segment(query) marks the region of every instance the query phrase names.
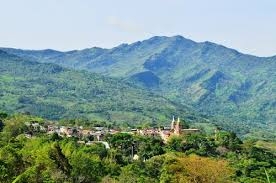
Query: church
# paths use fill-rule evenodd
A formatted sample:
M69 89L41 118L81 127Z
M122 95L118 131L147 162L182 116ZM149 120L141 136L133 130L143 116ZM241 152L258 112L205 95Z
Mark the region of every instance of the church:
M180 123L180 119L179 116L176 122L174 115L173 117L170 128L166 128L166 126L163 130L159 129L159 134L164 141L166 143L171 136L178 136L182 134L186 134L195 133L201 131L198 129L192 129L190 128L186 129L182 129L182 127Z
M174 117L173 115L173 119L171 123L171 132L176 135L180 135L181 131L180 120L179 116L176 122Z

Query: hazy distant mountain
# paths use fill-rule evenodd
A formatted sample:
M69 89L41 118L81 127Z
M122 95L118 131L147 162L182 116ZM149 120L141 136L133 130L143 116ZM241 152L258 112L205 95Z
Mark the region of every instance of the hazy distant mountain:
M8 52L25 58L41 62L54 63L71 68L78 69L82 69L112 77L123 78L134 82L171 99L178 103L185 104L191 104L197 110L216 117L217 119L236 130L242 129L244 134L252 128L276 129L276 57L259 57L243 54L235 50L210 42L204 42L198 43L180 36L173 37L154 37L144 41L136 42L132 44L123 44L117 47L110 49L95 48L65 52L60 52L52 50L32 51L27 50L3 49Z

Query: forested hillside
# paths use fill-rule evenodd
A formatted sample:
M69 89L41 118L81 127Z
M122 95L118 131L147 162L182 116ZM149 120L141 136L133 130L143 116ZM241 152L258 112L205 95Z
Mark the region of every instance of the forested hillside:
M101 76L83 71L75 71L53 64L46 64L28 60L0 51L0 110L12 113L18 112L29 113L50 119L73 118L81 118L93 120L115 122L130 124L141 123L153 123L158 124L168 122L172 115L177 115L182 116L188 121L203 120L200 116L193 113L191 109L183 105L173 103L164 98L120 80Z
M271 135L275 135L276 127L276 57L259 57L243 54L235 50L210 42L204 42L198 43L180 36L170 37L159 37L157 36L147 40L136 42L132 44L123 44L117 47L110 49L95 48L65 52L60 52L52 50L33 51L29 50L3 49L8 52L32 60L49 63L55 63L64 66L76 69L82 69L102 74L108 76L119 78L132 81L136 84L142 86L179 104L192 105L194 109L209 116L214 116L221 125L230 129L234 130L240 134L253 133L260 136L267 135L259 131L260 128L266 131L271 131Z

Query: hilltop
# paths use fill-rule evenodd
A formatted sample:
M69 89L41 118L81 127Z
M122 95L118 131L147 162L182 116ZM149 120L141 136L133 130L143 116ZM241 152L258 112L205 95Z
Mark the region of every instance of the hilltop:
M156 36L146 40L137 42L130 44L122 44L111 49L106 49L95 47L82 50L76 50L67 52L63 52L52 50L44 50L36 51L34 50L2 49L8 52L27 59L44 63L53 63L76 70L84 70L110 77L133 82L137 85L144 87L145 90L152 91L182 105L190 105L199 112L216 118L221 125L240 134L245 134L251 132L259 134L259 129L275 131L276 125L276 77L275 73L276 65L276 56L272 57L260 57L244 54L224 46L209 42L196 42L181 36L168 37L162 36Z

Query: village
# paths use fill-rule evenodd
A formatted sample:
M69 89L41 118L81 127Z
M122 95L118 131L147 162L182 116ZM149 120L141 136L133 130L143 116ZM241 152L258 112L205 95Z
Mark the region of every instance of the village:
M79 139L78 143L89 145L96 143L103 143L108 150L110 147L103 139L107 134L126 133L134 135L148 136L155 137L161 137L164 143L167 143L168 139L172 136L179 136L183 134L187 134L196 133L200 132L200 130L196 128L182 128L179 117L176 121L173 116L170 126L158 127L159 128L154 127L141 129L131 129L123 131L122 130L103 127L93 127L93 129L84 128L81 126L76 127L66 126L61 126L52 124L46 125L40 124L36 122L31 122L25 123L30 130L25 134L28 138L32 138L33 134L39 132L39 133L56 134L61 137L74 137Z

